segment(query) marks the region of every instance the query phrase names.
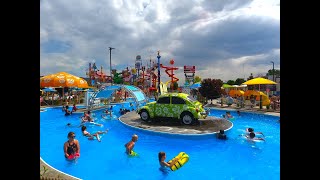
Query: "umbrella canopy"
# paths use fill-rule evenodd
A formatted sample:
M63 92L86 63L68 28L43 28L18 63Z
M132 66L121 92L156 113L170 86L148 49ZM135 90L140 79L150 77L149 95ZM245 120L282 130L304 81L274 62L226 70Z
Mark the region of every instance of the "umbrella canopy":
M46 88L41 91L48 92L56 92L56 90L52 88L48 87L50 88Z
M200 83L196 83L192 85L188 88L195 89L202 87L201 86L201 84Z
M263 84L277 84L277 83L268 79L263 78L260 77L256 78L255 78L247 81L241 84L250 85L259 85L259 92L260 90L260 85Z
M40 78L40 87L73 87L84 88L88 88L88 84L87 81L81 78L70 74L65 72L59 72L59 73L48 75Z
M249 85L253 85L268 84L277 84L277 83L268 79L263 78L259 77L257 78L255 78L247 81L241 84Z

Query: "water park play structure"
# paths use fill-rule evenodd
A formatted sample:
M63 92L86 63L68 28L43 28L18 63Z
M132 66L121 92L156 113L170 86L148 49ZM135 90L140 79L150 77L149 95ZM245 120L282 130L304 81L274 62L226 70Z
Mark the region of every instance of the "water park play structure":
M161 68L165 68L165 71L167 75L171 78L171 81L168 81L166 84L170 82L170 87L172 91L173 89L174 83L179 81L179 79L173 75L176 75L174 74L174 70L178 70L178 68L173 66L174 64L174 60L172 59L171 58L170 63L172 66L173 67L163 66L163 64L160 64Z
M102 70L103 70L103 68L101 65L100 71L97 67L95 63L91 64L90 62L89 65L88 73L87 71L86 74L90 79L92 81L90 82L93 86L97 84L102 83L111 82L111 77L106 75L107 74L104 74Z
M175 83L180 80L175 76L174 72L180 68L173 66L175 62L172 58L169 62L171 66L165 66L160 63L160 51L158 51L158 64L150 59L146 64L143 64L142 57L140 54L135 57L134 67L130 69L128 67L120 72L118 73L116 69L112 69L112 74L110 77L102 72L103 69L101 65L100 71L97 67L95 63L89 63L89 68L86 73L91 81L91 85L100 88L101 85L105 83L111 83L111 76L114 84L134 85L140 88L146 95L150 96L158 94L162 94L168 92L168 86L172 91ZM184 71L187 83L194 83L195 66L184 66ZM161 68L165 69L165 73L169 76L170 80L165 82L165 83L160 81L160 70Z
M187 86L192 83L194 83L195 71L195 66L184 66L185 82L185 86Z
M90 80L90 85L99 89L110 85L112 76L113 84L133 85L140 88L146 95L150 97L169 92L168 91L168 86L172 91L175 83L180 80L175 76L174 72L180 68L173 66L175 62L172 58L169 62L171 66L165 66L160 63L160 51L158 51L158 64L150 59L146 64L142 64L142 59L141 55L137 55L134 63L134 67L130 69L128 67L118 73L116 69L112 69L112 73L111 76L104 73L103 72L103 66L99 69L95 63L89 63L89 67L86 73ZM184 66L184 71L186 79L186 82L193 83L194 79L195 70L195 66ZM164 83L165 82L160 81L160 70L161 68L165 69L165 73L169 76L170 80Z

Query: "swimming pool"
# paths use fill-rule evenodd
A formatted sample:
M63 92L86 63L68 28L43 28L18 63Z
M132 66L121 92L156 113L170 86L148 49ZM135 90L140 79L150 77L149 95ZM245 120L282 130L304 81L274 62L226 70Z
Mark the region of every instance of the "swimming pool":
M53 167L61 171L84 180L117 179L121 178L140 179L222 179L280 179L280 125L277 121L279 117L267 115L247 113L243 112L239 118L234 110L230 113L237 118L233 122L233 128L226 132L229 139L226 141L216 139L214 135L195 136L195 137L186 136L168 135L145 131L129 127L118 121L116 116L110 120L105 120L97 118L97 122L102 123L104 127L92 126L88 126L88 131L92 132L109 128L109 132L102 137L101 142L88 140L82 136L80 128L74 127L67 127L66 123L79 124L80 113L65 117L60 108L49 108L44 112L40 112L40 153L43 160ZM159 150L167 153L167 161L174 157L180 152L186 152L190 158L188 163L178 170L173 172L165 173L159 170L158 155ZM76 138L80 143L80 152L81 156L77 161L71 162L65 160L62 147L64 142L67 141L67 133L70 131L76 132ZM257 131L262 131L265 135L266 142L252 144L245 141L239 134L243 134L246 127L252 127ZM135 132L139 137L134 149L140 156L128 158L125 154L124 144L128 142ZM225 110L221 110L211 109L210 115L220 117L225 114ZM119 116L119 110L122 105L114 105L115 115ZM101 117L101 110L94 112L96 117ZM123 106L129 108L128 103Z

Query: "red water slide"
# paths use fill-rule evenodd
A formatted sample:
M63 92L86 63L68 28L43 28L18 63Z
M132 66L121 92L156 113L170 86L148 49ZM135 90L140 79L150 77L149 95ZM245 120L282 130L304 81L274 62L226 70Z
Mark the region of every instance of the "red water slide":
M161 68L165 68L166 69L165 71L167 75L171 78L171 82L172 84L175 82L179 81L179 79L173 75L176 75L172 72L175 70L178 70L178 67L175 67L171 66L173 67L164 66L161 64L160 63ZM170 64L172 65L174 64L174 60L172 60L174 59L170 60Z

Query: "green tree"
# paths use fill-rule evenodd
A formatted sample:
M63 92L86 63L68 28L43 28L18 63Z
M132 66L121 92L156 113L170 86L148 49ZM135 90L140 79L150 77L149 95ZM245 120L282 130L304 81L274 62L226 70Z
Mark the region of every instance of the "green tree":
M253 79L254 78L252 73L250 73L250 75L247 79L247 81Z
M201 77L199 76L195 76L194 81L194 83L201 82Z
M123 84L123 79L120 75L120 73L115 73L114 76L113 80L115 84Z
M235 81L233 80L229 80L228 79L227 84L232 85L236 84L235 83Z
M175 82L173 84L173 90L177 90L178 88L178 84L179 83Z
M274 69L274 73L275 77L280 76L280 70ZM273 69L269 69L271 70L268 70L267 77L269 75L273 75Z
M234 84L236 85L240 85L246 81L242 78L238 78L236 79Z
M199 89L200 94L204 97L206 97L206 102L209 99L213 99L221 96L222 91L221 90L221 86L223 85L223 81L220 79L213 79L209 78L207 79L203 79L201 83L201 87Z

